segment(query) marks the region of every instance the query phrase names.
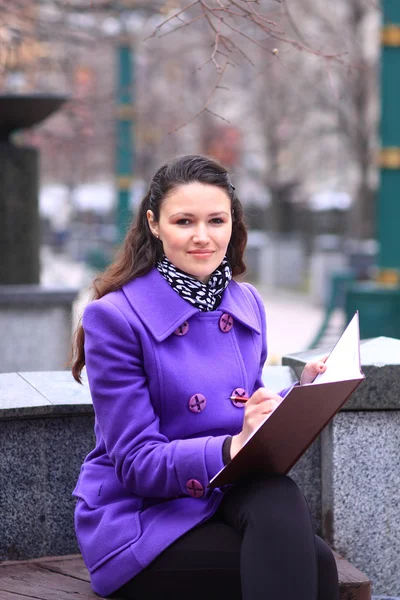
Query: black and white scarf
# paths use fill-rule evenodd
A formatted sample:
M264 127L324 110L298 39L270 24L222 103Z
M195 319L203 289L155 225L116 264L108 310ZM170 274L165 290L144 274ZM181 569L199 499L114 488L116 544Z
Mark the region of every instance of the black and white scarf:
M216 309L221 301L222 295L232 278L232 271L229 263L226 257L215 271L211 274L207 284L203 283L192 276L179 269L174 265L165 257L157 263L156 267L161 274L176 292L184 299L194 305L201 311L211 311Z

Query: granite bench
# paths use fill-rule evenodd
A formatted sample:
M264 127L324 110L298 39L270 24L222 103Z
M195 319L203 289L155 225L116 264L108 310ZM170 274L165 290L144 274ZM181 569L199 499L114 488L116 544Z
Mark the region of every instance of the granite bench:
M20 562L6 562L0 563L0 596L2 600L26 600L26 598L34 598L38 600L72 600L101 600L101 598L92 591L89 581L89 575L79 554L61 557L52 557ZM339 574L340 588L340 600L371 600L371 584L367 577L339 555L335 554ZM216 597L220 599L221 595L216 591ZM209 600L213 600L213 595L208 595Z

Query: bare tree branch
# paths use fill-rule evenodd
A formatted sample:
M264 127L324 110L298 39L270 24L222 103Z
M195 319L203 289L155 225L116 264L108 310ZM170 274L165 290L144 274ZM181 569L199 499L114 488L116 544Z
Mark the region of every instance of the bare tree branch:
M175 133L195 120L202 114L205 112L209 112L215 116L217 116L225 122L230 122L220 115L216 114L208 108L214 96L216 90L220 88L220 83L226 71L228 64L225 64L221 70L218 77L217 81L214 86L204 106L189 119L177 127L169 133Z

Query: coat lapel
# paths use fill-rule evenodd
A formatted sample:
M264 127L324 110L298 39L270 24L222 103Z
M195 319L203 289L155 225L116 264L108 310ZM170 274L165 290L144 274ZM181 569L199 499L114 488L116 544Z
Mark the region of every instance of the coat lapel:
M261 332L261 320L258 311L255 307L256 302L251 293L246 287L232 280L224 292L222 300L218 310L229 314L245 326L260 334Z
M132 307L153 335L158 341L162 341L170 335L184 322L198 312L198 309L180 297L178 293L174 291L168 283L154 267L149 273L130 282L122 288L124 294Z
M176 292L171 287L158 271L154 267L150 272L131 281L122 288L124 294L132 308L149 330L157 341L162 341L170 335L183 323L199 312L197 308L185 300ZM250 292L232 280L224 292L222 301L217 311L226 312L245 326L259 334L261 333L260 320L249 297Z

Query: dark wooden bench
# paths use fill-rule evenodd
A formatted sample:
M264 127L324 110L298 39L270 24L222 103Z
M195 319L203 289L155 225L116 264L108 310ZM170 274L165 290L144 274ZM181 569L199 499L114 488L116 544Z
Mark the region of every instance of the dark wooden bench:
M0 562L0 600L26 600L30 598L37 600L101 600L92 590L89 581L89 575L80 555L69 555L71 556L41 558L28 561L15 561ZM339 555L335 554L338 568L340 584L340 600L371 600L371 584L367 577Z

